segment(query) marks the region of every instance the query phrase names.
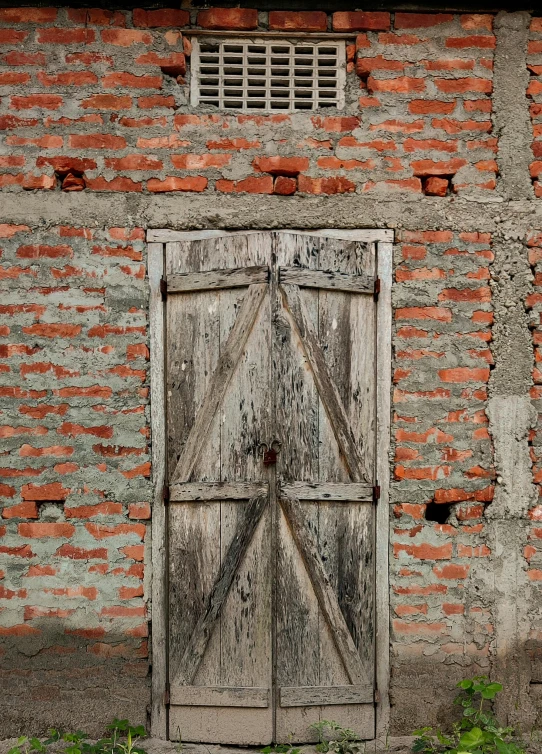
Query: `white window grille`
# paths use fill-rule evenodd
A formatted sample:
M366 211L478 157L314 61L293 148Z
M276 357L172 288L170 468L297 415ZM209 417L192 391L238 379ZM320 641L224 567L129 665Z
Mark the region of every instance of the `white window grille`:
M216 37L206 41L193 38L191 98L192 105L213 105L221 109L234 109L244 111L284 111L315 110L328 107L343 108L346 64L345 43L340 40L316 42L301 41L297 42L274 39L237 39Z

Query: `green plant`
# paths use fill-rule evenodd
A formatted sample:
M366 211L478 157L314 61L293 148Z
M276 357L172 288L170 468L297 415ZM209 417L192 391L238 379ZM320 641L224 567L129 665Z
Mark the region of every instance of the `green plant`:
M355 731L343 727L334 721L323 720L310 726L318 734L319 742L316 746L316 750L324 754L328 752L333 752L336 754L357 754L364 751L365 745Z
M19 738L16 745L9 750L6 754L47 754L49 747L53 744L62 742L68 745L62 747L63 754L146 754L145 750L136 744L147 735L144 726L132 726L128 720L115 719L107 728L109 735L95 742L91 740L87 734L81 731L63 733L55 729L49 730L49 738L43 741L35 737L29 738L25 736Z
M428 726L413 732L417 737L411 750L417 754L523 754L523 749L513 741L514 728L500 726L488 708L490 703L502 689L501 683L490 682L486 676L478 676L458 682L457 687L461 690L454 703L462 708L462 717L460 722L455 723L449 735Z
M267 746L261 750L261 754L299 754L300 750L299 748L295 748L288 744L276 744Z

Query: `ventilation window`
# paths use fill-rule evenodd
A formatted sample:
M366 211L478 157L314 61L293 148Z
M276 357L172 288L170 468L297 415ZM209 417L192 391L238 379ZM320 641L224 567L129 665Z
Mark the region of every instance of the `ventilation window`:
M314 110L331 107L342 108L344 104L345 62L345 47L343 41L321 42L316 43L304 42L296 43L274 39L257 41L251 40L215 39L208 42L193 40L192 69L192 105L212 105L222 109L233 109L245 111L285 111Z

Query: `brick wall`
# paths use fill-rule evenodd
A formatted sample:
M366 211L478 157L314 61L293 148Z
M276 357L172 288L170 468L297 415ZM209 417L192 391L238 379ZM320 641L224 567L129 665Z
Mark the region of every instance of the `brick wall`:
M105 723L120 709L134 718L145 718L148 628L144 595L144 552L149 507L147 295L142 229L118 227L96 230L79 227L54 227L43 230L22 225L1 224L0 233L2 292L0 419L2 454L0 493L0 648L2 688L9 689L0 702L3 735L14 735L24 721L43 730L68 721L80 727L86 703ZM119 697L112 711L106 689L112 684L131 688L125 698Z
M89 207L84 223L75 213L69 223L52 220L50 208L14 222L0 210L0 433L2 437L0 495L0 679L9 692L0 696L0 737L62 724L99 730L115 714L143 721L149 698L149 535L151 489L149 453L146 227L151 208L179 197L217 215L207 224L193 208L187 226L258 227L259 218L248 220L247 199L257 200L255 215L276 200L272 227L294 226L310 205L313 216L303 227L318 227L330 201L382 201L382 215L341 214L339 225L395 227L393 477L391 515L392 732L407 733L416 725L446 720L455 680L478 671L494 673L500 649L497 586L502 544L495 548L494 499L502 489L488 409L491 381L500 365L493 318L514 318L514 309L528 310L532 327L529 356L539 361L542 244L537 199L508 207L499 167L503 129L496 127L493 64L497 52L496 17L486 14L263 12L241 9L107 11L63 8L1 8L0 13L0 191L23 204L29 194L44 205L52 195L61 215L67 192L85 192ZM190 29L349 32L345 110L298 114L228 114L189 105ZM542 571L540 507L534 499L519 516L521 535L512 545L527 586L520 592L531 615L521 639L532 661L521 681L540 710L542 621L538 608ZM532 74L524 99L534 128L529 180L540 198L542 25L532 18L523 69ZM494 291L511 272L494 251L511 238L520 240L519 256L531 266L527 297L498 302ZM531 427L528 445L536 490L542 489L542 448L539 425ZM91 203L105 193L110 201L126 194L122 219L113 226L108 210ZM533 370L530 400L540 415L540 368ZM240 208L221 220L220 209L229 200ZM422 223L411 217L423 202L430 206ZM177 204L157 227L176 223Z
M491 103L494 38L491 15L395 13L372 13L272 12L267 14L245 9L209 9L199 12L164 10L124 12L76 9L0 9L0 85L6 93L0 104L1 151L0 188L13 189L73 190L159 193L172 191L234 193L323 194L400 191L437 195L494 191L496 184L495 140L491 135ZM346 109L339 114L248 115L201 114L189 106L190 40L184 31L191 23L200 28L215 29L311 30L349 32Z

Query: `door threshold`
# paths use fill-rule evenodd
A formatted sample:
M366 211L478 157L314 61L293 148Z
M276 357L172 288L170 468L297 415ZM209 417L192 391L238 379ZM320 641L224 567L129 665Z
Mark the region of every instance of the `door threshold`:
M154 738L150 738L141 743L147 754L259 754L264 747L243 747L213 744L191 743L182 743ZM410 754L414 736L397 736L380 739L366 740L364 754ZM315 745L309 745L294 746L300 749L301 754L317 754Z

